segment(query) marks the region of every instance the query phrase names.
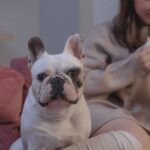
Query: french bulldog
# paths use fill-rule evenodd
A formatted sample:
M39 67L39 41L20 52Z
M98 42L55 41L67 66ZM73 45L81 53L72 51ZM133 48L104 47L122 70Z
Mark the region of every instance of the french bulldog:
M87 139L89 137L91 130L91 122L90 113L86 102L83 93L84 78L83 69L83 65L82 65L84 57L83 43L81 38L79 34L72 34L67 40L63 52L59 54L55 55L51 55L46 51L43 43L40 38L36 37L31 38L28 43L29 55L29 63L31 68L32 82L31 86L29 90L28 95L26 99L21 117L21 138L14 143L10 148L10 150L55 150L62 149L68 146Z

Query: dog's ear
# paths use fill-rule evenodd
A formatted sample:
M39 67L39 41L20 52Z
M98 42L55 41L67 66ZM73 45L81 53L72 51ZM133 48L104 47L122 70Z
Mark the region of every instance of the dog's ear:
M80 35L76 33L77 34L74 34L70 36L69 37L66 42L64 50L64 52L68 52L77 58L81 61L82 61L85 56L84 51L83 45L83 41Z
M42 41L39 37L32 37L28 42L29 57L29 63L30 67L45 51L44 45Z

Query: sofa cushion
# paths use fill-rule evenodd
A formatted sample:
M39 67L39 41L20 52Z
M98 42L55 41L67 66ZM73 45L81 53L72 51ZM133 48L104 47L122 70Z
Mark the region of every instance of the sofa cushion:
M26 57L18 57L20 58L15 58L11 60L10 65L11 69L12 68L23 75L25 80L24 93L24 99L23 99L24 101L27 95L28 91L28 90L31 84L31 79L32 81L31 76L30 69L28 67L28 58Z
M19 133L18 127L17 129L13 124L2 124L4 125L0 125L0 150L8 150L10 146L15 140L19 138L20 134Z
M13 123L18 124L19 122L20 115L22 107L23 90L24 80L23 76L12 69L8 67L0 67L0 123Z

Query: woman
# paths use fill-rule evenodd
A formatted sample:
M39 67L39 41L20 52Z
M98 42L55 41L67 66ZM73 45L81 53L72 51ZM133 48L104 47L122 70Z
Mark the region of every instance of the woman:
M150 34L150 0L120 0L121 7L120 8L120 12L116 18L111 22L102 24L97 26L90 35L86 43L85 52L85 70L86 74L85 93L91 111L92 121L92 134L90 139L84 142L65 149L66 150L111 150L150 150L150 131L143 126L150 127L149 123L150 121L150 77L149 73L150 69L150 48L149 44L145 45L147 39ZM125 109L121 109L121 107L128 108L141 123L137 122Z
M93 99L95 97L104 98L112 102L130 110L136 118L150 128L150 77L149 73L150 69L150 46L143 46L150 35L150 0L121 0L121 7L119 15L110 23L106 23L102 25L97 26L88 40L87 43L86 55L87 57L85 65L86 65L86 69L89 73L87 77L85 89L85 94Z

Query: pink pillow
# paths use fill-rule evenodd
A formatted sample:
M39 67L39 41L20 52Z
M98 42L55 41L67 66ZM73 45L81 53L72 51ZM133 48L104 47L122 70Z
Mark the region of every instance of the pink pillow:
M0 125L0 150L8 150L11 144L20 137L19 131L14 124L2 124L4 125Z
M20 115L22 107L23 91L24 80L23 76L12 69L11 69L8 67L0 67L0 123L13 123L18 124L20 119Z
M25 80L24 93L24 101L27 95L28 91L28 90L31 84L31 79L32 81L30 70L28 66L28 58L26 57L18 57L20 58L15 58L11 60L10 64L11 68L12 68L16 71L23 75Z

